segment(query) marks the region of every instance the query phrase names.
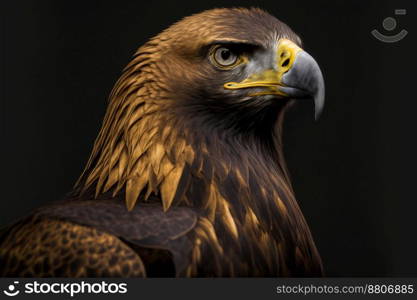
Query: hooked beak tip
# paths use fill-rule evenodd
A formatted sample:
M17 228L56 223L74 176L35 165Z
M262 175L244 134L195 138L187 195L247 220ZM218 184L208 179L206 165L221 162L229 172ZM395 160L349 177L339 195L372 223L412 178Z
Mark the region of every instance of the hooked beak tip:
M318 64L311 55L304 51L300 51L296 57L292 67L282 78L282 82L289 87L293 87L296 89L289 89L289 91L296 91L295 93L287 92L289 96L302 97L302 96L311 98L314 100L315 112L315 120L318 120L324 108L325 96L325 88L324 79L320 68Z

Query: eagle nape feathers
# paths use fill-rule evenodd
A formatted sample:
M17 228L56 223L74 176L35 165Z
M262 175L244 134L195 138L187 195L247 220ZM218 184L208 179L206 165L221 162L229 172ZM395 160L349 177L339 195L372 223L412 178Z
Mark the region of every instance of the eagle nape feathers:
M85 169L71 193L64 199L41 207L0 231L0 276L15 277L146 277L230 277L323 276L322 263L306 221L296 201L283 155L282 127L285 111L293 103L310 99L314 100L315 117L320 116L324 103L324 81L318 64L301 46L301 39L285 24L261 9L253 8L225 8L209 10L187 17L171 26L139 48L112 90L102 126Z

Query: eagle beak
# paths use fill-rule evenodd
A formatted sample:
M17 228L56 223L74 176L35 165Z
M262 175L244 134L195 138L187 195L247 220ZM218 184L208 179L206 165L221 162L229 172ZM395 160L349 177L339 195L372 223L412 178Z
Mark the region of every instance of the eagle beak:
M316 61L310 55L288 39L280 39L278 43L278 49L276 53L275 66L272 68L256 74L252 75L241 82L229 82L223 85L226 89L263 88L262 90L249 94L250 96L269 95L277 95L283 98L313 98L315 106L315 119L318 119L324 107L325 87L322 73Z

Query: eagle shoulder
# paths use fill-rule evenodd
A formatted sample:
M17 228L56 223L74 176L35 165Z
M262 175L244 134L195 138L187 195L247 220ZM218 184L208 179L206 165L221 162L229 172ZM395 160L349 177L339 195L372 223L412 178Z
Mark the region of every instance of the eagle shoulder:
M144 277L146 273L142 260L132 249L118 238L95 228L76 224L68 221L31 216L19 222L3 233L0 250L0 276L5 277Z
M1 263L0 274L18 276L33 276L100 277L118 277L164 275L167 271L173 276L180 274L185 268L188 262L186 258L192 247L191 243L186 235L197 224L197 215L193 210L183 207L172 208L167 212L163 212L161 205L147 204L139 205L129 212L120 200L67 200L54 203L36 210L30 215L4 230L0 235L0 259Z

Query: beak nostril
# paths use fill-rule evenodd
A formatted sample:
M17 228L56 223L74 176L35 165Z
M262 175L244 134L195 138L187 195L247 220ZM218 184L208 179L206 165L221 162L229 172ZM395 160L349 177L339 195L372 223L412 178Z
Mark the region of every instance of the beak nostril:
M283 63L280 65L283 67L285 67L289 65L289 63L290 59L288 58L286 59L285 59Z

